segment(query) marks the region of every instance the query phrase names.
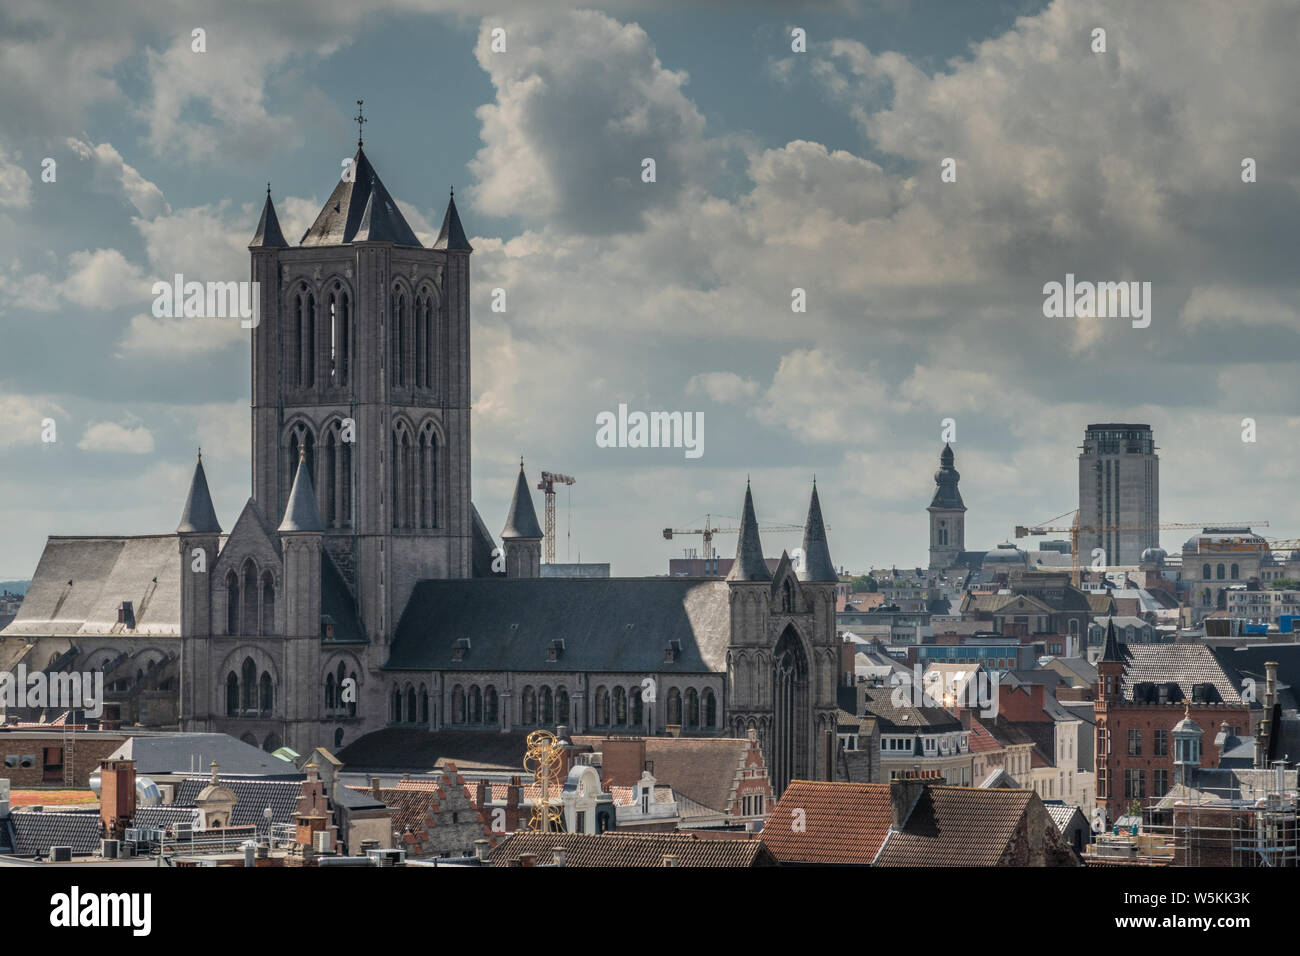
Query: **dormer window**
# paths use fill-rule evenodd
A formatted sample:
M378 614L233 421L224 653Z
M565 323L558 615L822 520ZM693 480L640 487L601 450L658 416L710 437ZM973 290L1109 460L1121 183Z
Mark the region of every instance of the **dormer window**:
M671 640L665 648L664 659L664 663L675 663L679 659L681 652L681 642L678 640Z
M452 650L452 658L453 662L460 662L464 660L470 648L470 639L466 638L462 638L457 640Z
M552 640L547 650L547 661L552 662L557 661L560 657L564 649L565 645L564 639L558 638Z

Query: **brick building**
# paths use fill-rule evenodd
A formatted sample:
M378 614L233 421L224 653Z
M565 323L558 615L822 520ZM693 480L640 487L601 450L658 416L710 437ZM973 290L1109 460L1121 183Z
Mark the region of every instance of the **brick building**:
M1098 683L1096 703L1096 799L1111 821L1126 813L1135 800L1145 807L1157 802L1175 783L1172 729L1187 714L1202 727L1218 728L1225 723L1234 736L1249 731L1249 709L1231 677L1207 646L1199 644L1130 645L1119 642L1112 622L1109 626L1102 656L1097 663ZM1218 767L1220 752L1212 734L1202 741L1201 754L1205 767Z

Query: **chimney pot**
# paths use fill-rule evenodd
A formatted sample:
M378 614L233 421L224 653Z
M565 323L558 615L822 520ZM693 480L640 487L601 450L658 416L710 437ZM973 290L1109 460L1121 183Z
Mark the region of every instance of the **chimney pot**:
M553 861L555 866L560 867L565 866L566 858L566 852L565 848L561 846L553 847Z

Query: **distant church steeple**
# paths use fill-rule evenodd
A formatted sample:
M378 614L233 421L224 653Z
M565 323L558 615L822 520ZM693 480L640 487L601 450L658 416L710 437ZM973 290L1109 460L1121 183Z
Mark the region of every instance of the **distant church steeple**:
M936 489L928 510L930 517L930 569L942 570L953 566L961 552L965 551L964 532L964 514L966 510L958 488L960 476L954 465L955 456L950 444L945 444L940 459L940 467L934 477Z

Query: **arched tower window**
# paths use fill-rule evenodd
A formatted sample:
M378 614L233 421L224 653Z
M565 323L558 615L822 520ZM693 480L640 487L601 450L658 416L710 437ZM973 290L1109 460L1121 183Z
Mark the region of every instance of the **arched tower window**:
M259 709L262 716L268 716L273 712L274 706L274 688L273 681L269 672L263 672L260 683L260 705Z
M391 493L392 527L396 529L412 527L413 493L416 478L412 465L412 445L411 436L405 422L399 420L394 425L392 434L391 485Z
M542 726L550 726L554 721L553 695L550 686L542 686L539 692L539 712L540 722Z
M325 707L327 711L333 711L336 706L336 687L334 675L331 673L327 675L325 683Z
M347 710L350 717L355 717L357 709L356 692L351 695L351 700L346 701ZM350 674L351 686L354 690L359 688L356 672L354 671ZM340 664L340 674L342 674L343 666L344 665ZM343 681L340 680L340 686Z
M620 686L616 686L612 691L613 698L612 702L613 708L613 722L615 725L622 726L627 724L628 715L627 704L627 694L624 688Z
M566 688L562 687L556 691L556 724L567 724L569 721L569 695Z
M298 298L299 357L298 378L298 386L310 388L315 386L316 330L316 299L303 283Z
M710 728L715 727L717 723L716 697L711 689L705 689L703 696L704 726Z
M276 633L275 618L275 600L274 579L271 571L267 570L262 574L262 604L261 611L262 623L261 634L270 635Z
M336 280L327 294L327 305L330 327L328 368L329 384L333 387L347 387L350 383L350 371L353 336L350 303L347 292L340 282Z
M777 644L773 657L773 697L775 720L771 750L771 762L773 786L778 796L792 779L805 779L809 769L807 729L810 722L809 667L802 643L793 629L788 627Z
M227 634L236 635L240 633L239 618L240 602L238 576L232 568L228 573L226 579L227 605Z
M401 723L402 700L401 689L395 684L392 689L390 701L390 721L393 723Z
M699 696L695 688L688 689L686 700L686 723L688 727L695 728L699 726L700 720L700 705Z
M258 679L256 665L250 656L243 662L241 671L242 707L245 712L252 712L256 710L257 704L257 685Z
M243 564L242 585L243 609L242 617L244 632L250 635L258 635L259 615L259 589L257 568L250 558Z
M413 320L414 332L414 374L413 383L416 388L425 388L427 369L426 363L427 347L427 330L424 320L426 297L421 293L414 300Z
M498 696L494 687L489 684L484 693L484 720L486 724L491 725L496 724L499 718L498 701Z
M405 356L407 348L407 327L408 319L406 298L404 293L395 289L393 296L392 319L392 384L399 387L406 385L405 366Z
M230 671L226 680L226 712L227 716L237 716L239 709L239 702L240 698L239 689L239 680L235 672Z
M421 430L416 451L418 474L415 484L414 497L418 507L418 520L416 524L419 528L430 529L437 527L437 460L438 456L437 437L432 424L427 422Z
M352 443L343 440L342 421L335 419L326 426L323 440L324 450L324 466L320 483L317 487L319 509L327 528L348 528L352 526Z

